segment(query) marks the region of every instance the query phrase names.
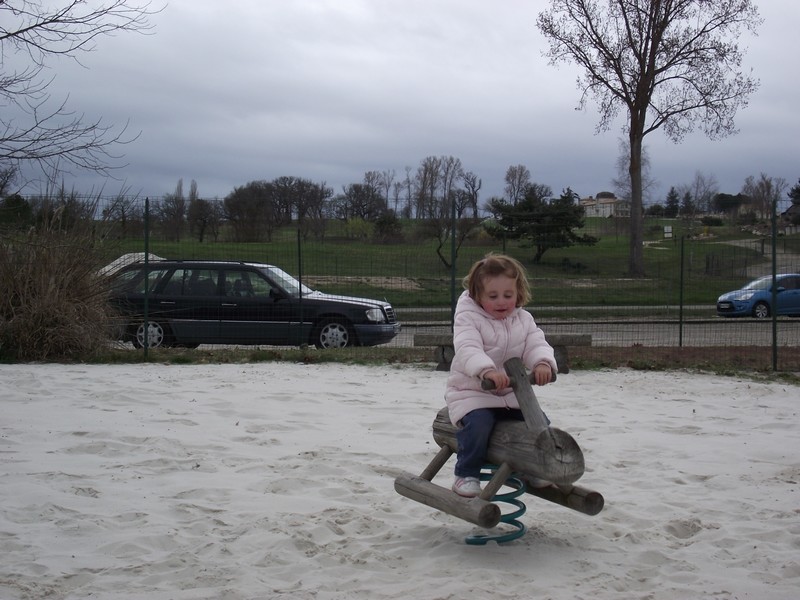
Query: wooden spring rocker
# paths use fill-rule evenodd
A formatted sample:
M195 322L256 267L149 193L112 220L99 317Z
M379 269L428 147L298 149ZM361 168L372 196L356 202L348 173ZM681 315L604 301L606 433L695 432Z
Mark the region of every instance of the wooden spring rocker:
M524 416L524 422L507 420L497 422L489 442L487 459L492 465L490 474L484 477L488 482L478 497L470 498L461 497L450 489L435 484L431 481L457 450L456 427L451 424L447 407L439 411L433 423L433 437L441 449L419 476L403 473L395 479L395 490L401 495L487 529L495 527L502 521L515 523L521 531L509 538L479 536L467 539L467 543L485 544L487 540L506 541L521 536L525 528L515 520L506 520L499 506L493 501L501 497L496 495L504 485L519 488L519 494L527 493L591 516L598 514L603 509L604 501L602 494L573 484L583 475L585 466L583 454L576 441L567 433L549 425L538 403L522 361L514 357L503 364ZM483 381L484 389L491 389L492 381ZM550 483L544 487L537 487L542 480Z

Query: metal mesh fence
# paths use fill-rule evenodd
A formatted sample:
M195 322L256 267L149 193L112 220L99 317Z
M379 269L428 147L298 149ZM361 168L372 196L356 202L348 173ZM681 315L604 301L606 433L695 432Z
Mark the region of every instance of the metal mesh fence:
M537 263L533 259L535 249L517 240L494 239L477 223L472 223L472 233L454 246L449 227L427 220L404 220L386 228L360 219L306 218L268 227L259 225L261 217L242 215L237 225L220 214L200 218L185 211L176 216L164 207L164 199L149 201L116 198L95 200L90 211L103 261L108 264L122 256L147 252L162 258L250 261L275 265L300 279L307 286L327 293L388 300L393 306L403 330L388 346L411 347L420 333L449 333L453 299L462 291L461 282L472 264L490 252L504 252L518 258L527 268L534 298L528 307L547 334L591 335L590 353L601 357L614 347L635 356L643 348L701 348L712 354L722 348L761 360L775 352L778 364L796 364L800 339L800 320L787 316L757 318L750 313L738 319L717 316L716 298L774 270L780 273L800 273L800 237L795 233L777 238L774 253L772 237L748 232L719 239L713 228L688 222L645 221L645 277L628 278L627 219L587 219L584 232L599 239L595 246L573 246L548 249ZM790 289L781 293L800 305L800 289Z

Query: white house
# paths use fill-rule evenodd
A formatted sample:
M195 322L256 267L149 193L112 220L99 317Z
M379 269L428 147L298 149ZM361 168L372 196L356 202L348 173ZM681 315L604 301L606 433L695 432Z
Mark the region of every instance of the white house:
M616 197L612 192L599 192L595 197L591 196L580 199L579 203L584 208L586 217L630 217L630 202Z

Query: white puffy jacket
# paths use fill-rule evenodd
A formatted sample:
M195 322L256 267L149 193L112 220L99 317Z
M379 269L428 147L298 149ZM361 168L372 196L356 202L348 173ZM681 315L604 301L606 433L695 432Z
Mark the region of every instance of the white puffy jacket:
M537 365L546 362L557 373L557 368L553 348L547 343L543 331L537 326L532 315L524 309L518 308L503 320L492 317L464 291L458 300L454 322L454 342L455 354L451 364L445 395L451 421L456 426L464 415L477 408L498 407L520 408L512 388L496 391L483 391L480 386L482 375L490 370L504 371L504 362L513 357L519 357L529 372Z

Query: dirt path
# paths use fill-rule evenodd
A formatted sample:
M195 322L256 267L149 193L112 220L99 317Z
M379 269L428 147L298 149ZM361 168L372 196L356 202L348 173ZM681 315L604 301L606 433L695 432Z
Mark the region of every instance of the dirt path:
M776 269L778 273L800 272L800 254L792 252L785 251L782 244L778 243L776 250ZM763 242L763 250L764 262L752 265L748 267L747 272L748 276L755 278L772 274L772 251L771 240L765 239ZM717 243L738 246L757 250L761 252L761 247L762 239L752 239L734 240L726 241Z

